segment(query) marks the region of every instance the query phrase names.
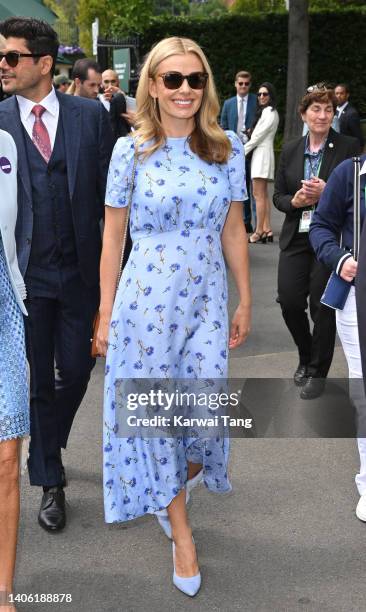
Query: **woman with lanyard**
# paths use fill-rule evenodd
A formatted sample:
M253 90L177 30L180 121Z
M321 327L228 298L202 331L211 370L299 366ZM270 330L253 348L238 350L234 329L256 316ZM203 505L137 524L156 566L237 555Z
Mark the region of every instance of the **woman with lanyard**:
M335 335L335 316L332 310L320 304L320 299L330 274L329 269L322 263L317 261L309 240L309 229L313 214L331 172L340 162L359 153L359 144L356 139L336 133L331 127L337 103L333 90L322 83L309 87L298 107L302 119L310 128L307 135L285 145L281 154L275 184L273 201L277 209L286 214L279 240L280 252L278 272L278 300L281 306L283 317L298 349L299 362L294 374L294 384L302 387L300 395L302 399L314 399L323 393L325 381L333 358ZM308 300L310 309L310 315L314 325L311 333L308 313Z

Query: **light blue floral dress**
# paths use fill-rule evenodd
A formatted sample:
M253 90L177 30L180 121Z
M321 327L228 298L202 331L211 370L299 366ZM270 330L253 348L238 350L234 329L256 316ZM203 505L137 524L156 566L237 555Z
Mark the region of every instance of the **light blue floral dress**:
M15 297L10 280L1 237L0 234L0 442L6 440L25 436L29 434L29 402L23 316Z
M187 460L203 464L205 486L211 491L225 492L231 489L227 474L228 452L228 438L219 436L201 440L180 436L173 438L161 437L119 436L116 414L116 395L121 379L146 378L201 379L226 377L228 362L228 331L226 270L221 248L221 234L231 201L242 201L246 199L243 145L233 132L227 132L233 146L228 164L207 163L192 152L187 138L167 138L165 145L144 161L139 158L136 171L130 218L130 225L133 248L118 287L111 320L106 367L104 402L104 494L106 522L124 521L165 508L184 486L187 479ZM134 156L134 139L130 136L117 140L109 169L106 198L106 204L115 207L128 206Z

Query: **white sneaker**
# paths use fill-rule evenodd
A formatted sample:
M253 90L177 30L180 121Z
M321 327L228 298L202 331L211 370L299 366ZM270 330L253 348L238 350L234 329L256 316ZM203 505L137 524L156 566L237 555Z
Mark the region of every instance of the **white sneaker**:
M357 518L361 521L366 522L366 493L364 493L360 498L357 505L356 510L356 514Z

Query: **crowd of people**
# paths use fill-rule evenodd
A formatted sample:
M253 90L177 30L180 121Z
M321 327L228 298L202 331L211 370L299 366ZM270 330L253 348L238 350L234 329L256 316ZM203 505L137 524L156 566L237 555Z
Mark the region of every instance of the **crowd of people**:
M224 102L221 114L211 68L201 48L192 39L169 37L155 44L143 63L136 96L136 111L129 109L114 70L101 71L95 62L86 58L75 63L71 80L54 74L58 45L57 35L47 23L29 18L10 18L0 24L1 41L0 62L2 88L9 97L0 104L0 179L3 195L0 222L0 589L4 596L12 592L19 513L19 452L21 440L30 433L28 468L31 485L43 487L37 523L49 533L60 532L66 525L65 489L67 480L62 458L76 414L84 396L95 361L90 346L96 312L100 312L95 342L100 355L106 356L103 426L103 482L106 523L127 521L146 514L153 514L172 543L173 583L181 592L193 597L201 587L201 576L186 504L193 488L202 480L210 491L224 493L232 488L228 477L229 443L227 435L205 436L187 429L175 437L121 436L117 414L125 380L138 379L226 380L229 351L241 345L249 334L251 303L248 244L273 242L268 183L275 180L273 204L286 215L279 240L278 301L286 324L299 351L299 361L293 377L304 401L321 396L333 355L336 325L335 312L320 301L332 269L352 286L344 310L337 313L337 325L352 376L362 377L363 342L359 343L358 330L364 311L365 247L359 251L360 271L352 247L352 156L358 155L363 144L356 112L348 105L349 88L341 83L335 90L322 83L308 88L298 107L307 130L305 135L283 147L275 179L274 139L279 121L273 84L263 81L255 97L251 92L251 73L241 70L235 77L236 96ZM366 522L366 441L359 437L361 468L357 480L360 495L357 516ZM229 324L227 313L226 263L237 285L238 304ZM362 158L361 216L363 221L366 157ZM308 300L314 326L311 332L307 311ZM3 600L4 612L15 608ZM30 372L30 390L27 379L27 360ZM130 244L124 239L129 226ZM121 272L121 257L127 262Z

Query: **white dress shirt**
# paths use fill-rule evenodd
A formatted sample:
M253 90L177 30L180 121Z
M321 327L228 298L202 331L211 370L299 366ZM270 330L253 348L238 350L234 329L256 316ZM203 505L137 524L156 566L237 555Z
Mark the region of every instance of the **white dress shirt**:
M347 100L342 106L337 106L337 115L335 116L339 117L345 109L346 107L349 103Z
M110 112L110 101L105 98L104 94L98 94L98 98L108 112Z
M241 129L245 129L245 122L247 106L248 98L248 94L244 97L237 95L237 100L238 118L239 116L240 110L241 100L243 100L243 124L241 127Z
M32 101L19 95L16 95L19 107L21 122L32 140L32 134L35 117L32 111L33 107L40 103L46 110L42 115L42 120L48 131L52 150L54 145L58 123L59 111L59 102L54 88L52 88L48 95L38 103Z

